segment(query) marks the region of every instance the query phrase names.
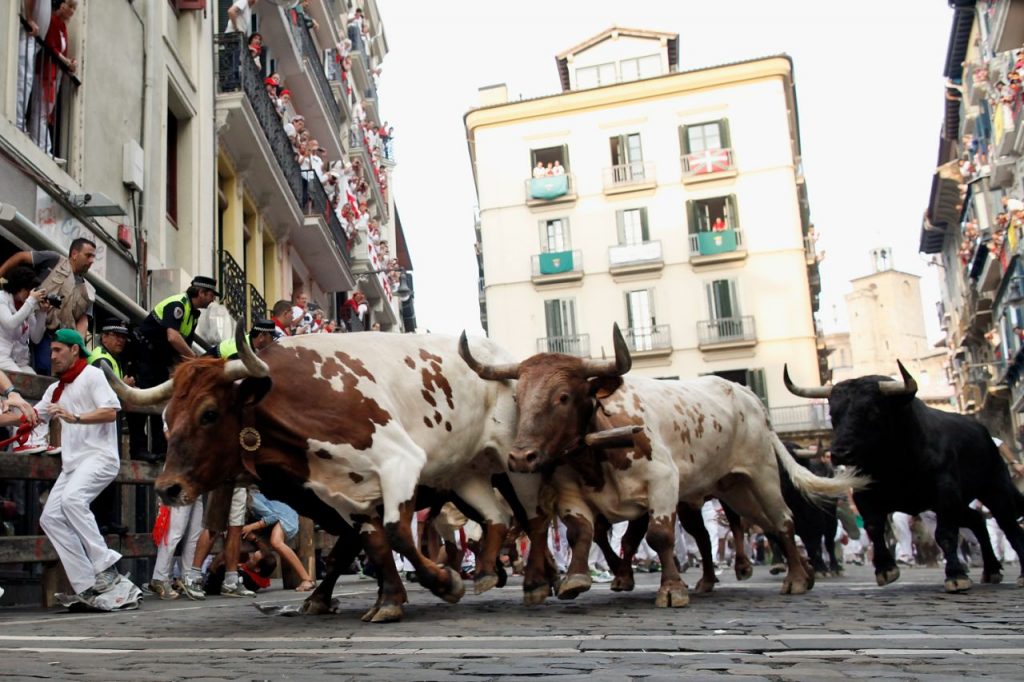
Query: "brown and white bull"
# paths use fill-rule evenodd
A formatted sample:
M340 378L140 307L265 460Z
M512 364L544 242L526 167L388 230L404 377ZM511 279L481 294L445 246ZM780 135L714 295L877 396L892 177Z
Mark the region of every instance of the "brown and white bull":
M673 606L677 604L674 585L681 582L671 557L676 503L699 506L707 496L716 496L746 518L779 535L787 555L789 570L781 592L799 594L813 587L813 574L795 546L792 516L781 495L778 467L779 462L805 496L838 496L865 483L851 474L831 479L816 477L795 462L772 430L766 408L750 389L714 376L688 381L666 381L623 375L632 367L629 352L616 324L614 331L615 361L594 361L561 354L542 353L516 364L490 364L472 357L465 342L459 346L463 358L481 377L492 380L517 379L518 429L509 456L510 470L527 472L553 468L559 514L568 527L573 558L566 579L560 587L560 596L572 597L590 587L587 558L596 522L639 519L650 511L649 544L661 557L663 573L659 602L670 589ZM578 448L585 433L629 425L643 426L634 447L598 452ZM623 560L608 555L610 567L616 572L613 590L633 589L631 559L641 535L642 521L632 523L623 540Z
M359 532L365 548L380 566L390 548L406 556L415 567L420 583L448 602L458 602L465 590L457 573L425 559L413 540L410 525L417 484L453 493L479 513L486 529L475 586L479 593L498 583L493 567L510 520L507 508L495 497L490 476L505 471L504 455L510 448L517 413L509 384L482 380L458 358L456 339L439 335L364 334L308 335L287 338L256 355L240 340L239 360L198 359L182 363L171 381L152 389L117 388L127 401L141 405L167 401L168 452L165 469L156 482L157 493L169 504L188 504L213 487L247 473L255 477L268 495L293 503L306 497L306 508L327 507ZM399 619L406 594L400 584L382 592L368 617L378 621ZM538 476L515 476L516 491L526 509L537 509ZM548 592L554 579L539 552L528 590ZM478 351L490 361L503 361L503 350L483 339Z

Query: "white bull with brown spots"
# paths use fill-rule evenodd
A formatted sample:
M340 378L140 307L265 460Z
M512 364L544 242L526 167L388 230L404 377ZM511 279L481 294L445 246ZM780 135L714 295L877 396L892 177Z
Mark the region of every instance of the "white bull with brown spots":
M781 495L778 467L779 461L805 496L837 496L863 486L863 480L849 474L830 478L816 477L795 462L771 428L765 407L749 389L715 376L688 381L664 381L624 375L632 366L629 353L617 325L614 329L615 361L594 361L561 354L540 353L518 364L491 365L473 358L464 342L459 352L481 377L494 380L517 379L518 429L508 460L511 471L551 470L558 497L558 513L568 527L573 559L558 595L570 599L591 586L587 560L594 532L616 575L612 590L633 589L631 561L648 515L647 541L660 556L663 570L658 605L685 605L675 585L683 585L672 558L676 504L700 505L707 496L716 496L747 518L779 536L787 555L789 571L781 592L799 594L813 587L813 572L799 554L794 541L792 516ZM580 446L586 433L631 425L642 427L633 447L600 451ZM606 522L634 521L623 540L623 559L608 553Z
M164 386L143 390L119 386L119 393L132 404L167 401L168 452L165 469L156 482L157 493L170 505L188 504L217 485L247 473L287 501L312 494L317 504L329 506L381 556L387 545L406 556L416 568L420 583L448 602L459 601L465 590L457 573L426 560L413 540L410 525L417 484L456 494L483 517L485 534L475 585L477 593L496 585L495 560L510 521L508 508L497 499L491 484L491 474L506 472L505 455L511 447L517 414L510 385L482 380L457 357L457 340L446 336L361 333L307 335L287 338L256 355L239 339L240 360L201 359L184 362ZM400 588L383 591L370 617L375 621L399 619L406 592ZM514 476L516 491L527 510L537 510L538 476ZM535 552L534 576L525 589L549 591L553 578L545 566L544 552ZM482 340L477 351L491 362L506 359L495 344Z

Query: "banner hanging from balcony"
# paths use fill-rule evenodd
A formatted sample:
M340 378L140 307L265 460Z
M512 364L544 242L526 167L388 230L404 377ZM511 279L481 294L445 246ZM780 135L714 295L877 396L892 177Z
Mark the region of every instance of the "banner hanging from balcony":
M737 248L737 243L735 231L731 229L721 231L703 232L699 233L699 251L701 255L709 255L735 251Z
M692 153L687 156L687 165L691 173L695 175L708 174L721 172L731 169L731 163L729 151L721 149L712 149L700 152Z
M568 175L558 175L536 178L532 178L530 182L530 196L534 199L550 200L567 194L568 190Z
M573 251L557 252L540 254L539 259L539 267L541 275L555 274L574 271Z

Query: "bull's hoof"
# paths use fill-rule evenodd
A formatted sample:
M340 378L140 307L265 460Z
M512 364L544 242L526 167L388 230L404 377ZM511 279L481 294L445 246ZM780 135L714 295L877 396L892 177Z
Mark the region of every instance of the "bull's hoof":
M361 616L361 622L371 622L373 618L376 614L380 607L375 605L366 612Z
M707 576L702 576L693 589L695 593L709 593L713 591L714 584L720 581L714 576L709 577Z
M813 589L815 582L816 575L814 571L810 570L807 574L807 591Z
M812 579L791 578L787 577L784 581L779 594L801 595L809 591L813 585Z
M673 585L664 585L660 588L656 597L655 606L659 608L680 608L689 605L689 596L687 591L687 587L684 583Z
M749 560L737 561L734 567L736 578L740 581L746 580L751 578L753 574L753 567Z
M892 583L899 579L900 575L900 572L898 568L894 566L894 567L880 571L876 571L875 575L877 586L883 586Z
M375 613L369 620L369 622L378 623L388 623L401 621L403 616L403 610L400 605L392 604L387 604L375 609Z
M945 592L950 594L959 593L966 593L972 585L972 582L968 576L959 576L947 578L944 583Z
M481 594L499 585L499 579L497 575L493 574L486 574L482 575L477 575L474 580L474 588L475 594Z
M781 563L777 563L770 566L769 573L772 575L778 575L784 573L786 570L786 565Z
M525 605L530 606L542 604L552 592L550 585L541 585L536 587L528 589L524 586L523 600Z
M323 615L332 612L331 604L319 598L309 597L300 607L299 612L305 615Z
M983 572L981 580L982 583L991 584L1000 584L1003 580L1003 576L1000 572L996 571L991 573Z
M465 587L459 573L448 567L443 568L448 575L448 581L449 585L447 590L435 592L440 597L445 601L453 604L459 602L465 593Z
M592 579L590 575L582 574L570 574L565 577L558 586L557 597L564 600L574 599L579 595L589 590L592 585Z
M634 576L631 574L624 576L616 576L611 583L610 586L611 591L619 592L622 591L633 591L635 586Z

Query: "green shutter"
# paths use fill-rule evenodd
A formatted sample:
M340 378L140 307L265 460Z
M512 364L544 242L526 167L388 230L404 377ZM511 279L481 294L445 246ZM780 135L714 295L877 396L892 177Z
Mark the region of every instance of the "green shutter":
M617 235L617 243L620 245L625 245L626 243L624 224L624 211L622 210L615 211Z
M687 130L688 126L682 125L679 128L679 135L681 155L688 155L690 152L690 148Z
M731 148L731 143L728 119L727 118L723 118L718 121L720 140L723 148Z
M647 214L647 208L643 206L640 210L640 214L642 231L641 237L644 244L650 240L649 234Z
M727 227L733 229L741 228L738 217L736 198L735 194L731 194L726 197Z
M547 220L538 220L538 233L540 244L540 253L546 253L548 250L547 227Z
M746 384L758 397L767 408L768 406L768 400L764 370L762 367L757 369L750 369L746 370Z
M686 217L688 225L688 234L696 234L699 232L699 228L697 218L695 202L694 200L686 200Z
M562 165L565 170L565 173L569 173L570 166L568 150L568 145L561 145L562 161ZM535 162L533 165L535 166Z

